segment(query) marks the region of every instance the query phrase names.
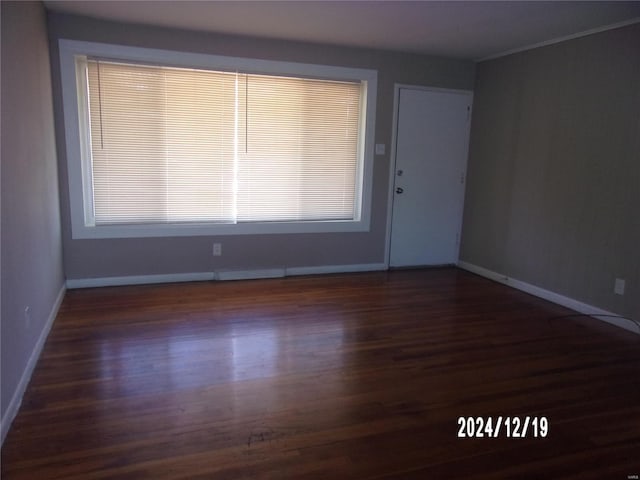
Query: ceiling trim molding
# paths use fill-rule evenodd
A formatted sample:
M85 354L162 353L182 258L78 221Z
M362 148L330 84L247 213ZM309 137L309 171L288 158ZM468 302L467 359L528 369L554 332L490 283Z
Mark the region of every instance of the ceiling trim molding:
M477 63L492 60L513 54L559 43L566 41L583 37L639 23L640 23L640 17L636 17L625 21L594 28L573 34L564 36L530 45L509 50L496 54L494 54L474 60Z

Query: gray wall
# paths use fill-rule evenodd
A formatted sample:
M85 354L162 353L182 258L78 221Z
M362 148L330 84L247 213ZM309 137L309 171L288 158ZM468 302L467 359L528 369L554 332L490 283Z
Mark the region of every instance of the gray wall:
M58 61L52 63L61 184L62 210L66 275L69 279L211 271L215 269L248 269L277 266L308 266L383 263L384 257L390 141L392 129L394 82L452 88L469 89L473 88L474 63L414 55L289 42L236 37L109 22L74 16L51 13L49 18L52 58L58 57L57 39L64 38L243 57L378 69L378 85L376 143L387 143L387 156L375 158L371 231L366 233L351 233L243 236L159 238L102 240L71 240L61 101ZM211 252L214 240L223 243L223 257L213 258Z
M480 63L477 67L461 257L465 261L621 315L640 320L640 24L630 26ZM626 296L613 295L615 277L626 279Z
M16 3L2 1L1 5L2 47L1 158L1 241L1 288L2 298L1 315L1 408L4 433L7 408L27 367L28 361L45 327L64 283L60 223L57 172L48 45L45 12L41 4L32 2ZM25 315L25 307L29 307L29 322Z

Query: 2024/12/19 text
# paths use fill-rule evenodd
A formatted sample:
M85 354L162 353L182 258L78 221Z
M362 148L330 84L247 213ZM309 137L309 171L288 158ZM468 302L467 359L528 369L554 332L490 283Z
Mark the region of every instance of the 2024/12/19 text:
M524 438L528 437L541 438L545 438L549 432L549 420L545 417L533 417L529 416L521 417L500 416L496 417L470 417L458 417L457 423L458 425L458 438L497 438L501 436L508 438Z

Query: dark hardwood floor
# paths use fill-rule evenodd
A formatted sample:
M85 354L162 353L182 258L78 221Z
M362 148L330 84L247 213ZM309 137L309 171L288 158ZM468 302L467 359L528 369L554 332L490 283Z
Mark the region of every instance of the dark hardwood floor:
M177 284L78 290L68 292L2 451L2 479L438 479L442 478L621 479L640 474L640 336L589 318L561 317L573 312L460 270L442 269L323 276L235 282ZM535 438L531 426L525 438L508 438L504 425L497 438L457 438L460 416L548 418L548 436Z

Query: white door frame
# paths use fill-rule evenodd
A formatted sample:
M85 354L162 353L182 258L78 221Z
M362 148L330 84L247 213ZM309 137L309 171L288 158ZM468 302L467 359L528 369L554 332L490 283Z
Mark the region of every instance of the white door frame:
M390 155L388 183L387 218L386 227L385 250L385 258L384 263L387 270L390 268L391 236L391 229L393 213L395 176L396 168L397 134L399 111L400 89L408 89L437 92L470 94L471 99L471 108L470 115L472 114L473 106L473 91L464 89L453 89L395 83L394 85L394 96L392 128L392 133L390 149ZM471 121L469 121L467 135L470 135ZM463 205L466 191L466 177L465 179L465 187L463 195ZM467 163L468 161L468 148L467 150ZM460 222L463 222L461 217Z

